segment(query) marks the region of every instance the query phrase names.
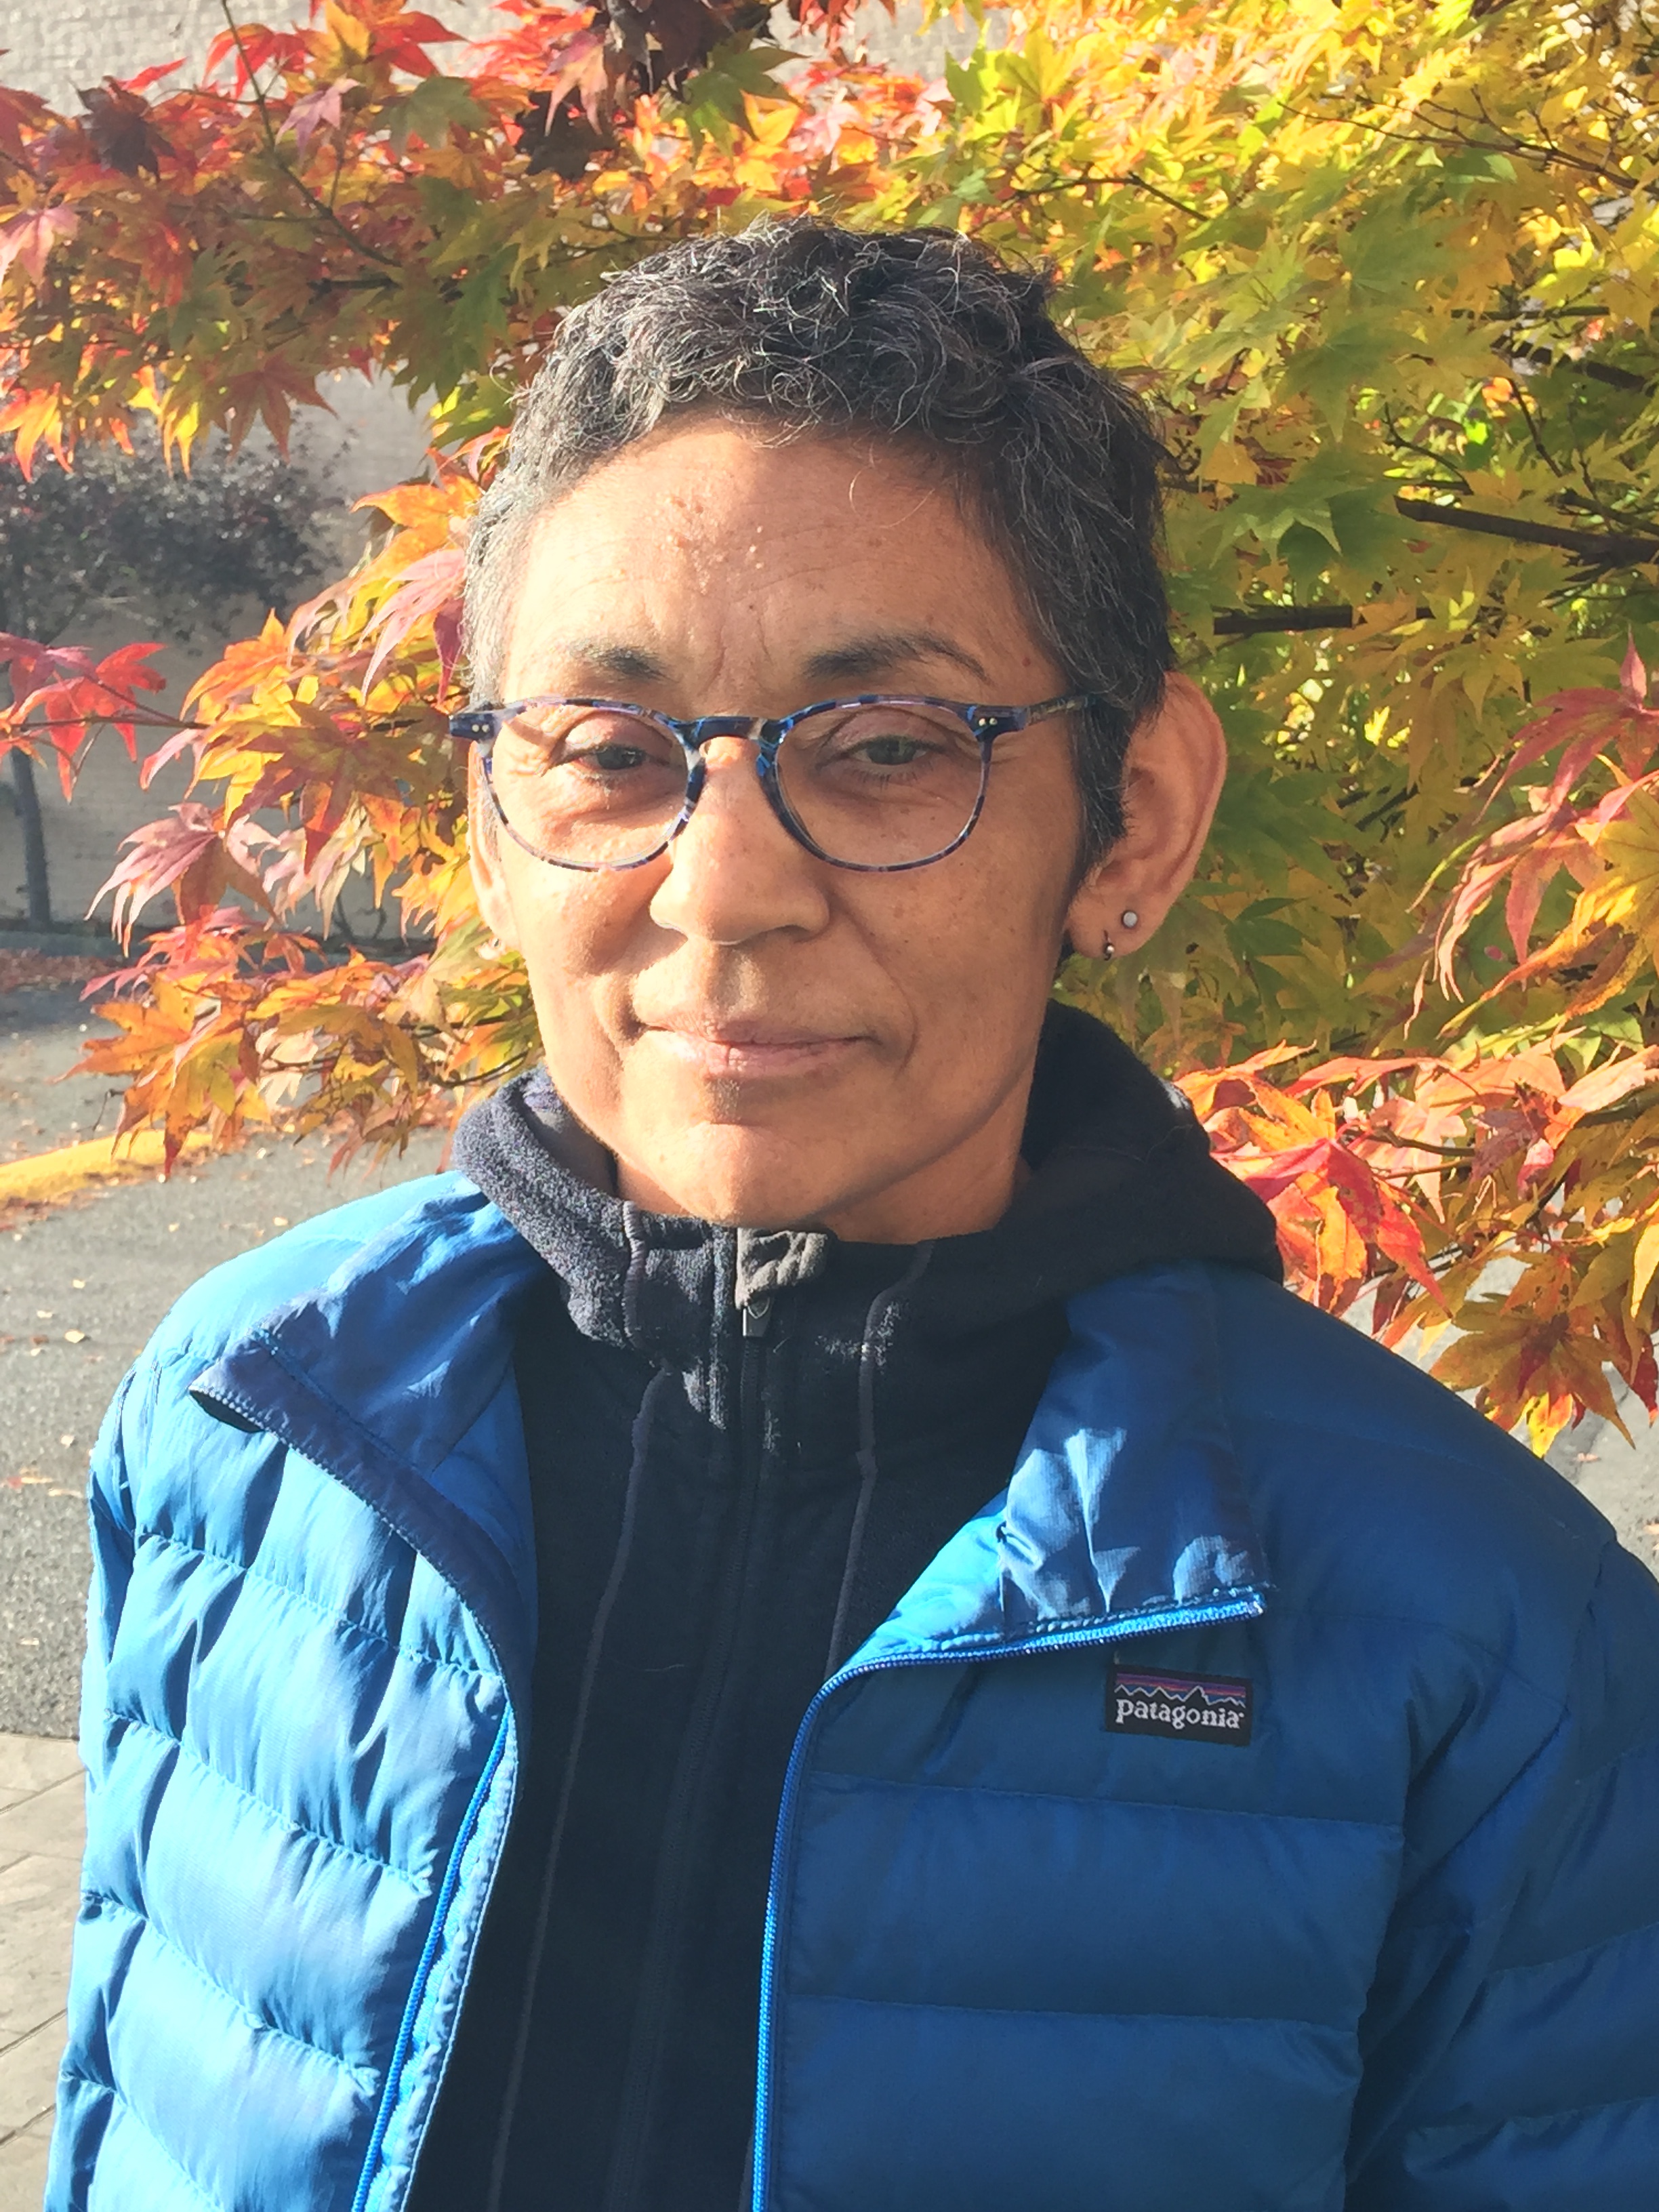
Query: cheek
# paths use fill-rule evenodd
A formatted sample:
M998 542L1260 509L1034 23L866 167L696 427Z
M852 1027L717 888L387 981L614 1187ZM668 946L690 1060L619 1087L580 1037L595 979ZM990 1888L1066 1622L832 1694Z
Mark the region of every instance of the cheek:
M1062 803L1050 813L1037 802L1016 810L1006 806L986 822L957 857L964 863L959 879L951 883L953 934L984 963L988 978L1012 969L1022 975L1046 969L1064 927L1073 839L1067 812Z
M514 884L514 910L545 1052L556 1079L577 1080L574 1060L611 1056L625 1020L627 986L637 965L636 949L641 932L648 929L647 912L656 872L648 869L591 876L530 865Z
M586 873L531 863L512 872L514 910L527 940L532 967L577 988L592 984L617 966L646 919L658 872L653 869Z
M911 1006L915 1042L931 1060L972 1067L1025 1046L1042 1017L1064 926L1063 886L1049 884L1018 856L990 849L977 866L971 842L958 857L909 878L876 878L874 896L861 886L862 935Z

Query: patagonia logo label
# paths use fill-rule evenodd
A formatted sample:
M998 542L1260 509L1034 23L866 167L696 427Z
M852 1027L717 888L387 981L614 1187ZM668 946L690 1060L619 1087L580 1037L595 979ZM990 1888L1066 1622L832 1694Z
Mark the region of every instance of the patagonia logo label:
M1131 1668L1114 1664L1109 1673L1104 1725L1112 1731L1240 1746L1249 1744L1252 1727L1252 1686L1248 1680L1218 1676L1199 1677L1162 1670Z

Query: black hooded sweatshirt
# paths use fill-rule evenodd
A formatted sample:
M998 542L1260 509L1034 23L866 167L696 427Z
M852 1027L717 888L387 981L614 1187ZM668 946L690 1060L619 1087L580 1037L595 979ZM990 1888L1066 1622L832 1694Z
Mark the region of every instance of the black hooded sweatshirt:
M521 1783L450 2060L411 2195L411 2212L737 2212L746 2198L764 1912L774 1830L789 1751L808 1702L957 1530L1005 1486L1065 1332L1064 1300L1103 1279L1158 1261L1209 1259L1279 1274L1268 1212L1214 1162L1186 1103L1091 1018L1054 1006L1042 1036L1023 1148L1030 1176L993 1230L909 1247L848 1244L821 1232L734 1231L644 1212L613 1195L610 1159L565 1111L544 1074L512 1083L460 1125L455 1158L549 1264L520 1324L516 1362L533 1502L540 1621Z

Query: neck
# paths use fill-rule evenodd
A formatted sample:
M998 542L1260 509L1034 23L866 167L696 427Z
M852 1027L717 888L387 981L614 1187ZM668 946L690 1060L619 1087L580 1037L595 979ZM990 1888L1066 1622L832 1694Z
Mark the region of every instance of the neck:
M904 1245L985 1231L1000 1221L1030 1174L1020 1151L1030 1084L1028 1074L970 1136L903 1175L871 1188L793 1209L773 1203L764 1209L768 1214L788 1212L788 1219L751 1219L740 1200L729 1217L721 1209L721 1225L826 1231L845 1243ZM659 1177L617 1155L614 1164L617 1194L650 1212L688 1218L701 1211L681 1201Z

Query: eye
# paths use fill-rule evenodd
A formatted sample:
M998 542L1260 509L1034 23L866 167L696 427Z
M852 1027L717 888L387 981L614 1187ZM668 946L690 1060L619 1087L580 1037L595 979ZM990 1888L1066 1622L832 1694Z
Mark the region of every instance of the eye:
M570 746L567 757L571 761L606 774L627 772L646 765L651 757L643 748L627 744L616 740L608 740L588 747Z
M931 749L921 738L897 733L892 733L857 739L848 750L859 755L870 765L884 768L901 768L909 766Z
M881 781L913 784L917 778L930 778L963 763L978 775L979 748L959 725L920 704L890 703L839 715L827 714L820 726L808 720L793 742L795 765L803 769L811 763L814 773L861 776L873 783Z
M583 777L595 781L632 781L642 772L684 774L683 760L672 738L650 722L619 711L593 712L557 701L545 708L524 714L504 732L504 755L525 773Z

